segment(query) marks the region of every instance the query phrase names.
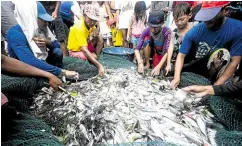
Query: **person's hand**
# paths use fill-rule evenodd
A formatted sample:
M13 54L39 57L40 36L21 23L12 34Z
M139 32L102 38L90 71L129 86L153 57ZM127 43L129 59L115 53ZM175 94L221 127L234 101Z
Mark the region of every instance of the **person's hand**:
M127 35L127 41L130 42L130 35Z
M54 11L52 14L52 16L55 20L58 16L58 11Z
M152 70L151 75L154 76L158 76L160 73L160 69L161 71L160 67L157 66Z
M144 71L144 67L143 63L139 63L138 66L138 73L143 73Z
M171 64L167 64L166 69L165 67L166 72L165 76L166 75L171 71Z
M76 79L76 80L79 79L79 73L78 73L74 71L62 70L65 76L69 78Z
M34 37L33 39L39 48L40 47L47 47L45 46L50 45L50 40L49 42L46 38L40 37Z
M99 69L99 74L100 76L104 76L105 69L104 68L101 64L100 66Z
M204 86L192 85L194 86L189 86L182 89L183 90L187 92L191 92L196 93L196 96L199 97L203 97L209 95L213 95L215 94L214 90L212 86Z
M175 88L179 85L180 81L180 78L174 78L171 83L171 87L174 88Z
M55 89L58 89L59 85L60 87L62 83L62 81L54 75L52 75L52 74L48 77L50 86Z

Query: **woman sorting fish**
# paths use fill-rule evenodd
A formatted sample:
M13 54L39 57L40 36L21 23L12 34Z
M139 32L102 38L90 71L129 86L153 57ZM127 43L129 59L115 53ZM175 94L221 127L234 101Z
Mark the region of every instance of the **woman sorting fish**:
M170 28L166 27L164 27L164 21L165 21L164 17L165 15L163 11L155 11L150 13L148 20L148 24L146 25L150 26L144 30L141 35L140 38L138 45L135 49L135 55L137 59L138 65L138 72L142 73L145 69L149 69L150 67L150 58L152 55L152 64L153 69L152 71L152 75L155 76L160 74L160 71L164 65L167 59L167 51L169 47L170 43L171 36L171 32ZM145 64L145 68L144 66L142 58L139 51L144 48Z

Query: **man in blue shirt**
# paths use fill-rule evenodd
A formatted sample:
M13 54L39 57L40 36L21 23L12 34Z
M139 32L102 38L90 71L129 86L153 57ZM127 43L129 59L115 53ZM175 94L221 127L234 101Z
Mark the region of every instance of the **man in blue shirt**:
M174 78L172 82L172 87L176 87L180 82L180 77L182 69L185 70L183 67L184 63L189 63L194 62L201 60L199 65L195 63L191 69L192 71L197 73L198 70L206 73L208 60L211 53L215 52L216 49L221 48L227 48L231 57L231 62L228 61L228 64L224 71L219 78L215 81L214 85L220 85L225 83L229 79L230 79L236 70L240 62L242 54L242 22L234 19L228 18L226 16L228 13L229 9L227 6L230 2L208 1L202 3L202 7L195 17L196 21L204 21L192 29L186 34L182 44L179 50L179 53L176 60L175 73Z
M33 66L40 69L51 73L57 76L61 76L64 75L71 78L72 77L76 76L78 73L71 71L64 70L60 68L62 65L62 61L63 55L60 49L60 47L57 41L56 40L51 42L49 38L43 37L37 37L33 38L33 39L43 54L47 53L47 57L46 60L43 60L36 58L30 47L30 45L20 25L18 23L17 25L12 27L8 32L7 35L8 45L8 49L10 56L11 57L20 60L25 63ZM40 31L42 30L46 30L47 28L47 22L53 21L53 17L48 14L43 6L43 5L38 2L37 3L38 19L37 24L38 22L38 34L44 34ZM34 13L34 8L26 12L27 11L21 11L24 12L19 14L24 16L20 17L21 18L25 16L23 13ZM28 19L32 19L30 18L25 18ZM26 22L30 22L32 21L28 21ZM32 25L34 24L30 24L28 25ZM44 48L47 47L48 49Z

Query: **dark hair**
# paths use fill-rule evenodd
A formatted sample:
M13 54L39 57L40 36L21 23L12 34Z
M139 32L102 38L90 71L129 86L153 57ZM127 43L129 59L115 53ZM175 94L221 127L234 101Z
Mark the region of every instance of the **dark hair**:
M135 4L134 10L135 20L138 21L139 19L142 20L146 20L147 16L146 15L146 5L144 1L137 1ZM143 15L140 15L141 14Z
M174 19L176 19L181 16L185 15L189 15L191 12L191 5L188 3L181 3L177 5L176 5L173 10L173 15Z

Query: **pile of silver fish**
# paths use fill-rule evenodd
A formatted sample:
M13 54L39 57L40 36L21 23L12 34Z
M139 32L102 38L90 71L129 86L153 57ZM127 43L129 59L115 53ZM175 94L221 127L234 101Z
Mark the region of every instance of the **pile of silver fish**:
M217 131L213 130L214 121L214 117L208 110L206 106L199 106L199 100L196 96L185 93L181 90L175 90L171 88L169 80L161 78L155 78L151 77L149 72L142 74L137 73L136 69L108 69L104 77L97 76L85 81L70 84L63 87L66 91L55 91L51 88L43 88L41 92L36 95L32 111L39 117L43 119L51 126L54 133L66 146L90 146L99 144L104 145L121 144L125 143L140 142L143 144L150 141L160 141L166 143L171 143L175 145L187 146L216 145L214 138Z

